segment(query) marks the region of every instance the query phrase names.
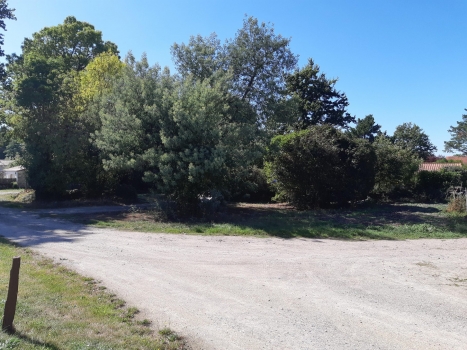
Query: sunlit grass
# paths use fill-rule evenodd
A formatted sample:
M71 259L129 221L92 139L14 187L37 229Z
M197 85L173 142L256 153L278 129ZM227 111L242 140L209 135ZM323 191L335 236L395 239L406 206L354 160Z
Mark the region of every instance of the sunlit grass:
M16 333L12 335L0 332L0 349L16 349L20 350L39 349L154 349L183 349L183 341L178 337L174 342L152 331L148 320L137 320L138 309L125 306L125 302L106 292L104 287L95 281L81 276L72 271L39 256L26 249L15 247L0 237L0 317L2 319L7 289L12 256L21 255L20 281L17 310L15 320Z

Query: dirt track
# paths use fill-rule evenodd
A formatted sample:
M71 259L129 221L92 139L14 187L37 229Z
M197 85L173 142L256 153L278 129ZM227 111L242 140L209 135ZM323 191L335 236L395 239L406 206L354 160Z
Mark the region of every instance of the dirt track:
M234 237L213 237L122 232L90 228L11 209L0 208L0 234L32 248L86 275L94 277L131 304L137 306L157 326L169 326L180 334L188 336L195 349L214 349L467 349L467 239L450 240L384 241L354 242L300 239L287 240Z

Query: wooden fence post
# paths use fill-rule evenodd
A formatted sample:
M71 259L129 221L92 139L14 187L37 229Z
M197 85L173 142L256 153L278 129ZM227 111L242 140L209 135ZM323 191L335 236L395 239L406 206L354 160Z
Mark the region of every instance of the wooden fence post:
M13 260L12 267L10 271L10 278L8 291L8 295L6 301L4 310L4 314L2 326L2 330L10 333L14 333L15 329L13 323L15 315L16 309L17 298L19 282L19 277L20 263L21 257L14 257Z

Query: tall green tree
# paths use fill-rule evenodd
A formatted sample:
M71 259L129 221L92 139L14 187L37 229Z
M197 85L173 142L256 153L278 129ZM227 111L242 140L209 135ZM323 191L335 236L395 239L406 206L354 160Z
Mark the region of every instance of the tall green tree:
M381 131L381 126L375 123L374 117L370 114L365 117L366 118L360 119L358 118L356 122L356 126L349 129L349 134L354 137L359 138L365 139L372 143L374 142L375 138Z
M9 58L8 71L12 81L5 89L9 91L12 102L13 115L11 119L16 135L24 140L26 152L22 163L27 167L30 184L35 189L38 198L49 198L63 195L69 184L78 182L86 177L85 165L88 154L90 129L88 124L77 114L72 97L76 91L75 77L94 57L103 52L118 53L115 44L103 41L101 32L96 30L91 24L78 21L73 17L67 17L62 25L45 28L33 35L32 39L25 39L20 57L13 55Z
M233 39L229 39L223 46L214 34L206 38L198 36L191 38L188 44L174 44L171 50L177 70L184 77L190 74L199 79L211 78L214 74L225 73L230 73L230 91L232 95L244 102L248 102L258 113L258 121L262 123L274 112L272 108L277 100L282 97L285 91L285 76L295 68L297 63L297 57L291 51L289 45L291 40L276 34L272 25L264 23L259 23L255 17L247 17Z
M200 35L190 37L188 44L183 43L181 44L174 43L171 48L171 53L178 72L182 77L186 77L191 74L197 79L202 80L212 78L214 75L224 71L227 69L225 59L224 47L220 43L220 41L215 33L213 33L207 37L203 37Z
M165 194L177 202L181 207L191 211L196 210L201 196L217 192L228 194L232 183L239 182L247 176L254 163L261 155L255 143L255 138L257 130L255 114L250 105L233 96L229 90L229 85L222 79L209 79L199 80L190 75L183 79L174 78L167 69L163 70L158 66L149 67L146 59L137 62L131 57L124 70L123 76L115 81L111 92L103 96L100 113L102 128L96 134L96 143L103 153L105 169L118 172L143 172L145 182L152 184L157 192Z
M428 136L418 125L410 123L404 123L398 126L397 126L392 138L393 143L403 148L407 149L411 151L419 157L424 160L433 155L438 148L432 144Z
M288 93L297 101L299 113L299 120L294 121L294 126L303 129L313 125L317 125L328 124L340 127L346 128L348 124L355 121L354 117L347 113L348 100L345 94L335 89L336 79L329 79L322 73L320 73L320 67L310 58L307 65L291 74L286 79Z
M467 114L462 115L462 120L457 122L457 126L451 126L448 131L451 135L451 140L444 142L445 146L445 152L458 152L463 155L467 155Z

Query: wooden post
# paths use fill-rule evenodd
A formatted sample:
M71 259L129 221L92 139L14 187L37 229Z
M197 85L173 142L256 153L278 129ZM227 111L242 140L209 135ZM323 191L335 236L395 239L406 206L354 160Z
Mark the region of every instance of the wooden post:
M2 330L9 333L14 333L15 329L13 323L15 315L16 309L17 298L19 282L20 257L14 257L13 260L12 267L10 271L10 279L9 283L8 294L5 305L3 321L2 326Z

